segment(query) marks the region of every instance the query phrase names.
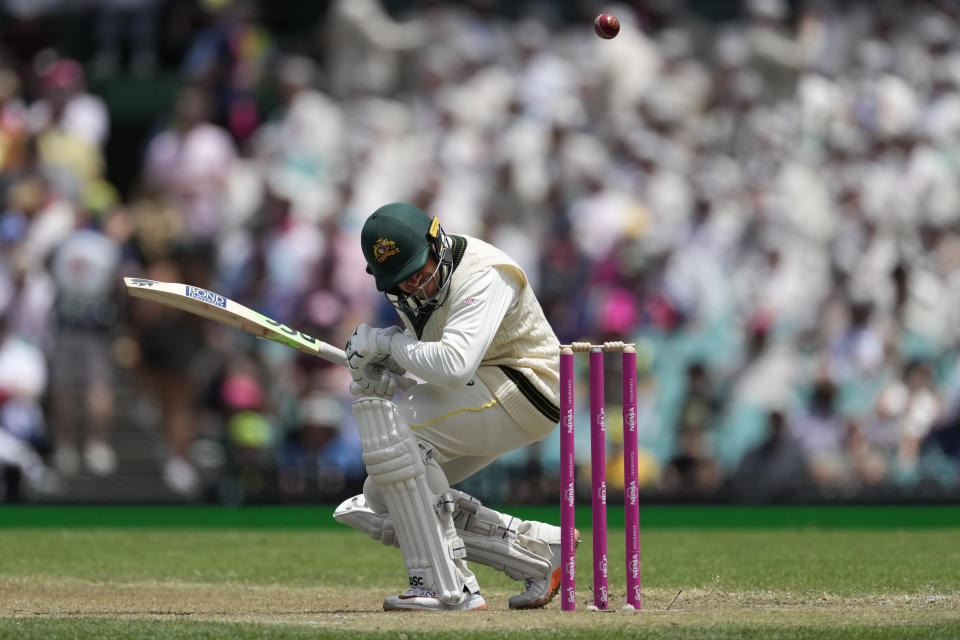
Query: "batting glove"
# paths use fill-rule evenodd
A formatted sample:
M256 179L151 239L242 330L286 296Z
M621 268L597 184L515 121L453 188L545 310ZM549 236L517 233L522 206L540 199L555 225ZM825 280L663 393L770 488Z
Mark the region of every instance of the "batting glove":
M361 396L370 395L391 399L398 387L398 376L378 364L370 364L361 369L350 368L350 372L353 379L349 389L352 394Z
M394 326L383 329L372 327L364 323L357 327L345 346L345 353L348 365L352 369L361 370L369 364L382 364L390 355L390 351L392 336L401 331L399 327Z

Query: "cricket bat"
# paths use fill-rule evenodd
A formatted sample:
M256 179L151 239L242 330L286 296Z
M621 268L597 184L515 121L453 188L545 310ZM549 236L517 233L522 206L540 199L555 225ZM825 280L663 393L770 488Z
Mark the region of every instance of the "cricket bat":
M214 292L189 285L138 278L126 277L124 282L129 294L182 310L241 330L259 337L268 339L343 366L348 366L344 351L297 330L292 329L281 323ZM398 376L398 386L405 390L416 384L413 379Z

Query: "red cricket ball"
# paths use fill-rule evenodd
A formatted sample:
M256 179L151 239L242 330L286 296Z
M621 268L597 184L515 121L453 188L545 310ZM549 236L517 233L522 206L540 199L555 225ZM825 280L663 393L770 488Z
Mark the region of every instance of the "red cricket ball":
M597 16L594 22L594 29L599 38L608 39L614 38L619 33L620 27L620 21L614 16L608 13L604 13Z

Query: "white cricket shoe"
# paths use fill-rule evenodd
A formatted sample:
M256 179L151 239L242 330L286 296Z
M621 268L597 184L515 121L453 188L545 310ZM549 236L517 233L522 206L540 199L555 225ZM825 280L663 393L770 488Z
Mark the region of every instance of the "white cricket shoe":
M562 557L560 544L550 544L551 553L550 572L547 578L538 580L526 579L524 592L510 597L508 601L510 609L530 609L541 608L551 602L558 592L561 584L562 572L561 561ZM575 530L576 545L579 546L581 540L579 531Z
M434 592L421 588L412 588L402 594L385 598L383 605L384 611L471 611L487 609L485 600L479 592L465 594L464 600L458 604L448 604L441 601Z

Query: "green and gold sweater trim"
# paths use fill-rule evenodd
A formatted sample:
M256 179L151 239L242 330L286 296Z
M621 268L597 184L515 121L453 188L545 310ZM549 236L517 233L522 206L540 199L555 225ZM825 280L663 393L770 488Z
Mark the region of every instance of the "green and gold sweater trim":
M513 382L524 397L545 417L553 423L558 423L560 419L560 411L558 406L553 403L538 389L531 383L523 373L507 366L499 365L498 368Z

